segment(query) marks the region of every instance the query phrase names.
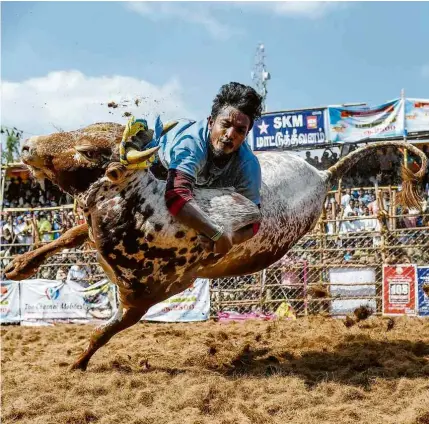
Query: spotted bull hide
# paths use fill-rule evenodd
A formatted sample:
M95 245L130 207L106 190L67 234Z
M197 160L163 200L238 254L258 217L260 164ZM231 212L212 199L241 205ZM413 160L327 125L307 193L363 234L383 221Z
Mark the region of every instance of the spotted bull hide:
M126 170L119 179L105 176L107 168L118 161L118 145L123 127L115 124L98 124L79 131L30 138L23 147L23 160L38 178L48 178L77 199L86 216L90 237L97 249L99 262L109 277L118 287L120 306L116 315L107 323L95 330L88 347L72 368L86 369L90 357L115 334L139 321L151 306L189 287L196 278L217 278L247 274L262 270L279 259L306 233L314 227L321 212L326 194L333 178L343 173L367 153L368 148L360 149L327 171L319 171L297 156L286 152L265 152L258 155L262 173L261 209L231 189L195 189L195 200L216 224L235 230L257 220L261 221L260 229L255 237L235 247L225 256L207 252L200 245L196 232L183 226L170 215L164 203L165 182L157 179L149 170ZM395 146L395 142L375 143L374 148L386 145ZM413 151L414 147L402 142L397 142Z

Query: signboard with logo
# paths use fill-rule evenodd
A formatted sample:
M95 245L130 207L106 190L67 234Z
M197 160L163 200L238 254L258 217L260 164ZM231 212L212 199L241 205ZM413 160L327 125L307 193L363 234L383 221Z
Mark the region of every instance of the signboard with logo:
M18 323L21 319L20 313L19 296L19 285L20 283L12 281L2 281L0 285L1 295L0 300L0 322L5 323Z
M418 315L421 316L429 317L429 266L422 267L417 267L417 305Z
M37 320L74 319L106 319L111 317L116 307L116 305L113 287L107 280L103 280L87 288L81 288L77 285L51 280L35 279L37 280L24 280L21 284L21 295L20 299L21 317L23 321Z
M179 294L173 296L166 300L155 305L149 309L147 313L143 316L142 320L168 322L180 322L203 321L209 319L210 307L209 279L197 279L192 286Z
M416 266L407 264L405 265L383 265L383 314L388 315L416 315Z
M376 270L373 268L331 268L329 271L329 276L331 296L338 299L331 300L331 313L334 315L346 315L352 312L360 306L366 306L376 312L376 303L375 299L368 299L368 297L376 297ZM342 297L347 299L343 300Z
M282 149L288 149L302 146L307 147L313 147L326 144L328 138L325 129L325 109L316 109L312 110L292 111L265 114L259 120L255 121L253 128L248 138L253 150L258 151Z
M403 136L405 131L404 114L404 100L399 99L374 107L329 107L329 124L330 138L332 142L337 142L352 143L367 139L371 139L399 137Z
M405 104L405 113L406 127L408 134L418 132L429 132L429 99L406 99Z

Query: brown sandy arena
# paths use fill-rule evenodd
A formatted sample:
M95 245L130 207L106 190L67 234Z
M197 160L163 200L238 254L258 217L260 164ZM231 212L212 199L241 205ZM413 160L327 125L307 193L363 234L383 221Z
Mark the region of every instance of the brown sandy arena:
M87 343L92 326L60 325L48 328L2 326L2 423L111 423L132 424L155 423L307 423L362 423L429 424L429 320L413 318L396 318L394 328L387 332L387 318L373 318L347 329L341 320L314 318L288 322L205 323L191 324L139 324L120 334L95 355L86 372L69 372L68 368Z

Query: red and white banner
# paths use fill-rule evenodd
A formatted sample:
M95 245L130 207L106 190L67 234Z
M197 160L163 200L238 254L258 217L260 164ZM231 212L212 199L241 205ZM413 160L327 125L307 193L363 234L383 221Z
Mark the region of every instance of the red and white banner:
M415 265L406 264L404 265L383 265L383 315L416 315L416 276L417 274Z

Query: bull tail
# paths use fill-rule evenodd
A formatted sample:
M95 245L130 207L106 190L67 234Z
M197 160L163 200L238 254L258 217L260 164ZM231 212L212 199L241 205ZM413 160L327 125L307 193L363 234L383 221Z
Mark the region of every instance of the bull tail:
M422 180L426 172L428 160L424 152L413 145L405 141L382 141L372 143L356 150L344 157L326 171L328 175L328 180L331 181L343 175L372 151L386 147L394 147L398 149L406 149L421 158L421 167L419 171L415 173L402 165L402 190L398 193L397 200L397 204L402 205L408 208L412 208L421 209L421 205L422 199L418 191L418 185Z

